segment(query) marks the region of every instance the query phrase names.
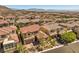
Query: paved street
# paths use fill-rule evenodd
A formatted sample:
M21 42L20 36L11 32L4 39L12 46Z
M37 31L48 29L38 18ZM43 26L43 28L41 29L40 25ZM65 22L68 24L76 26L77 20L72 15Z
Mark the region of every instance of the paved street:
M43 53L79 53L79 42L71 44L70 44L66 46L61 47L59 48L46 51Z

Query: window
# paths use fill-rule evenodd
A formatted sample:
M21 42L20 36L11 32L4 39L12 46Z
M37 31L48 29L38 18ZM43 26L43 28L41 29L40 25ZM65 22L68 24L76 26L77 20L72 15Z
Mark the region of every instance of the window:
M29 32L28 35L30 35Z
M25 34L23 34L24 38L26 38L28 36L25 32Z
M13 44L11 43L7 45L9 46L7 47L12 48L13 46Z
M0 18L0 19L4 19L2 18Z
M8 45L4 45L4 48L7 49L8 49Z
M60 28L60 30L63 30L63 28Z
M37 32L37 31L33 33L35 34L39 32Z
M12 33L15 33L15 31L12 31Z
M4 45L5 50L6 49L13 48L15 45L12 43Z
M30 34L32 33L28 33L28 36L32 35Z
M13 47L17 46L15 45L17 44L13 43Z
M8 26L8 24L3 24L3 26Z
M35 32L33 33L34 32L31 33L32 35L35 34Z
M51 32L54 32L54 30L51 30Z
M1 42L0 44L0 50L1 48Z
M2 35L1 38L5 38L6 36L7 35Z
M3 27L1 24L0 27Z

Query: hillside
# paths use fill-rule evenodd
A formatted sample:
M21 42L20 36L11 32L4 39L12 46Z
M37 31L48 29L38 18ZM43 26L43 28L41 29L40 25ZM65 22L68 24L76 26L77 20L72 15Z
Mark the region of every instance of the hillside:
M0 15L4 15L4 16L8 14L14 14L14 11L11 9L7 7L3 6L0 5Z
M34 8L26 10L22 9L23 10L12 9L5 6L1 6L0 4L0 15L6 16L6 15L10 14L19 16L20 15L28 15L32 16L30 15L36 16L37 15L41 17L39 18L51 18L51 19L55 17L66 17L64 16L71 17L79 17L79 12L75 11L71 11L63 10L49 10L51 9L46 10L42 9L38 9Z

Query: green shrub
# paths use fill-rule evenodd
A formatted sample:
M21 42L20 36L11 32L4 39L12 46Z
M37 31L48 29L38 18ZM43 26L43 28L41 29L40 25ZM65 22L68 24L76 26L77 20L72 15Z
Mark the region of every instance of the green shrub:
M50 35L47 40L48 40L48 43L49 41L51 45L54 46L56 42L55 41Z
M61 39L65 41L66 43L70 43L74 41L76 38L76 34L73 32L67 32L61 35Z
M16 46L16 50L20 53L25 53L26 52L26 48L20 43L19 42Z

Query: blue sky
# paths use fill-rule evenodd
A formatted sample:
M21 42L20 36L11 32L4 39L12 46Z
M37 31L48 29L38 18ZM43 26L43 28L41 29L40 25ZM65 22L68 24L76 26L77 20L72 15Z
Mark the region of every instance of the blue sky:
M28 9L33 8L44 9L48 9L61 10L79 10L79 5L8 5L6 6L10 8L21 9Z

